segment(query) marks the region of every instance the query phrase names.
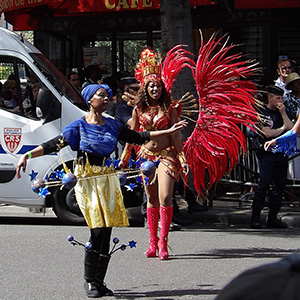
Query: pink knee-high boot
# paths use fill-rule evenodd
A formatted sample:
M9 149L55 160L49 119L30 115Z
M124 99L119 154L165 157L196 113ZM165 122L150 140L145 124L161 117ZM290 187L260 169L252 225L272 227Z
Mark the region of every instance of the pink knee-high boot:
M160 238L158 243L159 251L159 259L162 260L167 260L168 258L168 248L167 244L168 240L168 234L170 229L170 225L172 220L173 210L173 206L165 207L161 206L160 209L160 219L161 225L160 234Z
M159 207L148 207L147 210L147 219L149 231L149 247L146 253L146 257L156 257L156 253L158 249L158 241L157 232L158 228L159 212Z

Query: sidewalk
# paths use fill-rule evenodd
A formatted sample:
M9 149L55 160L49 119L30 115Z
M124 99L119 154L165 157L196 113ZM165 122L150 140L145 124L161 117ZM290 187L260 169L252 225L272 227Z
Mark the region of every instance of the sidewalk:
M204 224L220 224L224 225L233 226L245 227L249 228L250 220L252 211L251 208L251 201L244 202L241 209L239 205L238 201L215 200L213 202L213 206L208 208L208 211L199 213L195 213L189 214L186 208L181 209L181 214L193 220L192 226ZM300 228L300 210L299 203L293 202L284 202L280 211L279 216L288 226L290 228ZM261 219L263 226L266 222L268 211L267 206L262 212Z
M177 199L180 207L180 211L183 216L189 218L194 222L190 225L182 228L198 228L207 225L222 225L242 227L249 228L251 213L251 201L246 201L242 203L242 208L239 208L239 201L215 200L213 202L213 206L208 208L208 210L200 213L188 213L186 202L180 199ZM300 205L296 202L284 202L280 211L279 215L289 228L300 228ZM129 216L132 226L136 226L138 227L143 226L143 219L141 214L139 217L140 211L140 207L128 209L130 210ZM265 225L268 212L268 208L266 208L262 211L261 218L262 224Z

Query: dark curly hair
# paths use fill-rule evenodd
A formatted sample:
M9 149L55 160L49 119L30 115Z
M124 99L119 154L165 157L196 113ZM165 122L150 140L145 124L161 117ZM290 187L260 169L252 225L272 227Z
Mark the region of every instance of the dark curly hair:
M148 86L151 81L149 81L141 87L138 92L135 99L135 105L136 105L140 108L142 112L146 111L148 107L147 103L150 98L148 93L147 90ZM164 84L161 80L162 87L162 91L158 104L163 111L167 111L171 105L172 103L172 99L170 94L166 89Z

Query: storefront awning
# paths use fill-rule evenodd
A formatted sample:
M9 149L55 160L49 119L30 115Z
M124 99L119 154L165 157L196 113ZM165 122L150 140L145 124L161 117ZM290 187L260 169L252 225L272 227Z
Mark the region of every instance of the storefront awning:
M46 5L50 5L54 7L56 7L59 2L63 2L65 0L17 0L19 1L11 0L1 0L0 3L0 14L3 12L19 10L25 9L29 9L37 6Z
M6 21L12 24L16 30L30 30L39 28L39 17L43 15L57 17L77 15L106 12L126 11L149 10L159 9L160 0L16 0L0 0L0 16L3 11L5 14ZM214 4L214 0L190 0L190 6L210 5Z
M160 0L99 0L75 0L75 5L70 6L70 11L77 12L95 12L116 11L140 10L159 9L160 5ZM190 0L190 6L209 5L214 4L214 2L210 0Z
M298 0L253 0L249 1L241 0L235 0L235 9L263 9L284 8L289 8L300 7L300 1Z

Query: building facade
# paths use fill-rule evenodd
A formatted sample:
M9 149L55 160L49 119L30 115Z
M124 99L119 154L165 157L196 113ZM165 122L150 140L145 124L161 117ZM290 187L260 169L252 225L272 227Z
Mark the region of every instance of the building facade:
M4 0L0 6L0 11L4 12L6 21L13 24L15 30L34 30L35 36L35 45L60 69L65 73L73 69L81 70L89 63L103 64L109 74L114 74L119 70L126 70L129 59L138 59L138 57L125 56L128 51L127 46L130 41L140 41L143 46L157 44L161 40L159 0L26 0L18 1L19 5L14 5L15 1ZM288 57L300 63L300 27L295 25L300 9L300 0L268 0L262 1L254 0L250 1L238 0L223 1L191 0L190 4L191 8L192 24L194 32L194 51L198 50L200 37L199 30L207 37L216 30L220 34L228 33L233 43L241 44L241 51L248 54L250 58L258 60L263 68L266 81L272 80L276 73L276 63L280 57Z

